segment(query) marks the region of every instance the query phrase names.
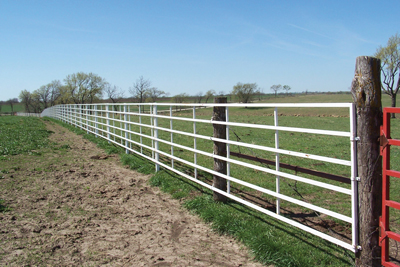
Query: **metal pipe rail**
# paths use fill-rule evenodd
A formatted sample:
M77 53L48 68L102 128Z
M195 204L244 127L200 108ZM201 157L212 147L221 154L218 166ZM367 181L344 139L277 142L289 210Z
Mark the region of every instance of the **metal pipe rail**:
M84 104L58 105L45 110L41 115L52 117L73 125L122 147L129 153L134 153L154 162L157 170L161 167L170 170L203 186L257 210L354 252L358 249L358 232L356 147L355 142L357 136L355 130L355 109L353 104L349 103L256 104L209 104L151 103L139 104L135 103L113 104ZM349 122L350 131L337 131L278 126L278 108L310 108L348 108L350 117ZM287 131L297 133L305 133L344 138L348 138L350 160L311 154L279 148L279 131ZM339 186L284 172L279 170L279 155L283 155L344 166L351 166L350 188ZM350 196L351 210L351 216L344 215L330 210L284 194L280 192L280 181L282 177L295 181L345 194ZM289 202L314 211L319 212L351 224L352 228L352 240L350 244L295 221L280 215L281 200ZM274 108L274 125L254 124L230 121L229 112L230 107L247 107ZM257 144L229 140L229 127L249 128L275 132L275 143L273 147ZM275 155L276 169L272 169L235 159L230 158L231 145L272 153ZM231 182L253 189L276 198L276 213L272 212L239 197L230 192L230 186ZM275 191L246 181L230 174L233 165L259 171L276 177ZM226 107L227 121L218 121L199 119L195 109L203 107ZM228 190L225 192L199 179L199 170L223 178L228 181ZM227 174L222 174L209 167L201 165L197 162L200 156L212 159L219 159L227 162ZM212 148L201 148L199 140L225 143L227 147L227 157L222 157L206 151ZM226 139L212 137L212 131L207 135L199 134L196 130L200 129L199 125L211 128L213 124L225 125L227 129ZM173 162L179 162L194 169L194 175L190 176L177 169ZM186 107L185 111L186 117L173 115L173 106ZM191 138L194 140L190 145L177 143L178 139L174 135ZM176 148L192 154L192 159L177 155ZM165 108L164 112L169 112L169 116L158 114L158 107ZM193 127L179 126L179 123L190 123ZM160 161L160 155L171 162ZM134 146L138 147L137 151Z

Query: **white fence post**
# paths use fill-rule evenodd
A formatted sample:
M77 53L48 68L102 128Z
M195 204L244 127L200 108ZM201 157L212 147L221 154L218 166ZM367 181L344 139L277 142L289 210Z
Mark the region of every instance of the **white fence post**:
M173 132L171 131L170 134L171 150L171 156L174 156L174 149L173 142L174 144L173 137ZM170 118L171 116L170 123L170 130L172 130L173 130L173 126L172 111L172 106L170 106ZM174 168L174 160L175 159L171 158L171 167Z
M126 149L125 150L126 154L129 154L128 143L128 122L127 124L128 118L127 111L127 107L128 106L124 105L124 116L125 126L124 124L125 128L125 145Z
M140 145L141 143L140 149L142 155L143 153L143 146L142 131L142 116L140 115L141 113L141 106L140 104L138 105L139 109L139 116L140 132Z
M198 177L198 173L197 168L194 168L194 176L196 180ZM193 121L193 133L196 134L196 123L197 122ZM197 165L197 154L198 153L194 152L194 164ZM193 108L193 119L196 119L196 110L194 105ZM194 138L194 148L196 151L197 147L197 140L195 136Z
M230 146L228 142L226 145L227 155L228 160L230 157ZM229 136L229 125L226 125L226 140L230 141ZM227 106L225 110L226 114L226 121L229 122L229 107ZM227 162L227 176L230 176L230 162ZM230 194L230 180L228 180L227 183L227 193Z
M97 104L94 106L95 110L95 129L96 137L98 137L98 106Z
M151 143L152 151L151 149L152 155L153 160L155 155L154 152L154 117L152 117L153 113L153 107L151 104L150 108L149 113L151 116L150 115L151 135Z
M107 103L106 107L107 121L107 135L108 143L110 143L110 119L109 121L110 115L109 110L109 106Z
M85 115L86 115L85 117L86 121L85 120L86 127L86 131L88 135L89 133L89 109L87 103L85 106Z
M158 165L159 159L159 154L158 152L159 148L159 144L158 140L155 140L154 147L156 151L155 152L155 159L156 163L155 168L156 172L158 172L160 168L159 163ZM153 106L153 115L156 116L157 116L157 105ZM158 119L157 117L153 117L154 119L154 127L158 127ZM154 138L158 139L158 129L154 128Z
M278 125L278 109L279 108L275 107L274 112L274 126L277 127ZM277 129L275 132L275 149L279 149L279 133ZM280 176L276 176L276 193L280 193ZM279 154L277 151L275 155L276 165L276 171L278 171L280 170L279 163ZM278 197L276 200L276 213L279 214L280 214L280 200Z

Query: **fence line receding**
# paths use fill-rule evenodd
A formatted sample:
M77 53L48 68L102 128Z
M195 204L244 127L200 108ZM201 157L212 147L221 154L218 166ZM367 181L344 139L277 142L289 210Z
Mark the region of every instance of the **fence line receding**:
M357 177L355 140L357 139L355 124L355 109L353 103L257 104L167 104L149 103L145 104L127 103L125 104L81 104L59 105L46 109L41 115L52 117L75 126L124 148L127 153L135 153L155 163L156 170L163 168L174 172L213 191L354 252L358 249ZM279 110L304 108L321 109L328 108L348 109L348 117L339 120L346 120L344 130L342 125L289 125L292 121L279 114ZM349 241L335 233L325 232L291 217L289 210L294 208L334 222L339 221L351 227L351 237ZM293 168L287 171L281 166L296 165L303 167L326 168L333 170L347 170L349 182L334 181L298 172ZM226 121L212 121L212 109L207 107L226 107ZM251 116L240 116L245 108L252 109L263 109L264 116L253 121ZM212 181L213 174L227 180L227 190L223 191L213 186ZM225 160L227 167L226 175L213 170L213 159ZM227 129L225 138L213 138L213 125L224 125ZM226 157L214 154L213 147L214 142L225 143L227 147ZM328 199L331 195L338 196L346 201L348 205L332 205L328 208L324 207L324 201L339 201L334 198ZM308 199L301 195L301 190L311 190L324 192L316 199ZM340 153L332 152L335 147L339 147ZM251 158L240 156L242 154L252 154ZM286 144L293 141L298 139L298 143ZM264 163L271 161L276 164L270 165ZM257 162L256 158L265 159ZM320 153L309 153L315 150Z

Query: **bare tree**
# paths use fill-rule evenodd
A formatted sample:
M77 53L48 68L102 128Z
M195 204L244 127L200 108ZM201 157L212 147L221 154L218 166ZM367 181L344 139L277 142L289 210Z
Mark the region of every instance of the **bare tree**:
M124 97L124 91L116 86L114 85L113 87L111 84L107 83L106 84L104 88L104 92L108 99L109 99L113 102L111 103L116 103L121 99ZM117 107L118 106L114 105L114 110L117 111Z
M216 94L214 90L208 90L205 95L206 104L208 102L209 98L211 98Z
M282 88L282 87L279 83L278 85L274 85L269 88L273 91L274 91L275 95L276 98L277 96L277 92L281 90Z
M201 103L201 99L202 100L204 96L202 92L200 92L196 94L195 97L195 102L197 103Z
M291 87L287 85L284 85L283 88L284 91L286 91L286 95L288 95L289 90L291 90Z
M143 103L145 101L147 92L148 92L148 89L150 89L151 83L149 80L143 78L143 76L140 76L138 80L134 83L132 88L129 89L129 92L137 99L139 103Z
M382 64L381 71L383 76L383 80L381 86L383 92L391 97L391 106L396 108L396 96L399 91L400 87L400 76L399 72L400 66L400 37L398 33L395 35L390 37L386 47L380 46L377 50L374 56L380 59ZM394 113L391 114L393 119L395 117Z
M124 97L124 91L120 88L114 85L113 87L111 84L107 83L104 88L104 92L108 99L109 99L113 102L111 103L116 103L121 99Z
M147 91L148 98L152 101L150 102L156 102L158 98L163 96L167 94L163 91L161 90L159 90L155 87L151 87L153 88L149 88Z
M60 81L58 80L54 80L46 86L50 89L50 106L54 106L55 105L57 100L60 98L61 94L61 89L62 85Z

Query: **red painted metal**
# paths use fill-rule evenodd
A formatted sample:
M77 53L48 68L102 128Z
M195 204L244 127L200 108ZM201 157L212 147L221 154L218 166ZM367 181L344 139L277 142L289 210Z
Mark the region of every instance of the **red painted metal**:
M400 146L400 140L391 139L390 130L390 113L400 113L400 108L383 108L383 124L381 127L381 144L382 166L382 180L383 184L382 189L382 215L380 219L380 244L382 249L381 256L381 262L382 266L393 267L398 267L400 266L390 262L389 251L389 238L400 242L400 234L390 231L389 222L389 207L400 210L400 203L395 201L391 200L389 195L390 189L390 177L396 178L400 178L400 171L390 170L390 146Z

